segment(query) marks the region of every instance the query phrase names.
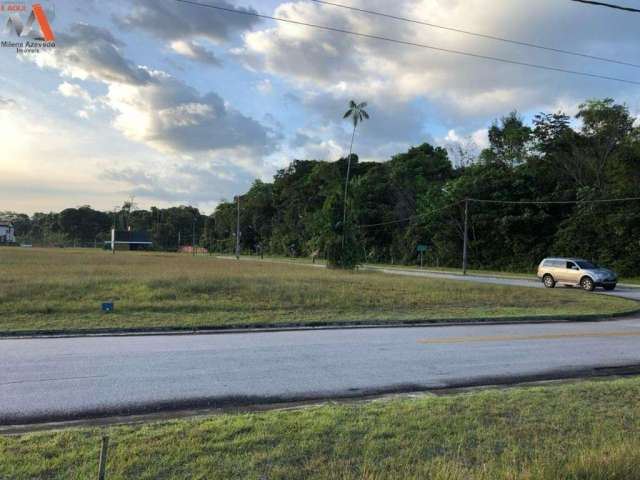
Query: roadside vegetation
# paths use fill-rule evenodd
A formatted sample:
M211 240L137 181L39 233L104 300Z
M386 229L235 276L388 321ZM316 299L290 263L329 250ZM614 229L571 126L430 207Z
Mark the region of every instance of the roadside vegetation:
M3 280L0 284L0 331L55 330L108 328L257 326L292 324L306 325L358 321L379 322L545 316L602 315L618 314L636 309L638 304L631 301L563 289L554 291L502 286L493 286L417 278L391 277L375 272L346 272L308 266L255 261L240 261L182 254L119 252L115 254L93 249L28 249L0 248L0 263L3 267ZM115 301L115 312L108 314L102 313L100 307L104 301Z
M295 478L324 479L411 479L484 480L507 479L554 480L571 479L632 480L640 478L640 403L640 379L635 378L466 393L437 397L429 396L256 413L232 414L140 425L74 429L52 432L0 437L0 477L15 480L39 478L56 479L96 477L101 435L106 434L110 439L107 475L108 480L132 479L261 479L270 480Z
M640 197L640 127L628 107L609 99L587 101L579 107L575 119L563 113L540 113L530 124L513 112L496 121L488 129L489 147L478 152L471 143L446 149L425 143L396 154L384 163L359 161L355 154L341 159L299 159L276 173L272 182L256 181L241 197L240 224L242 252L299 257L332 257L338 236L341 251L343 238L357 262L415 265L418 258L417 245L426 245L425 266L457 267L460 263L465 199L476 199L469 204L469 267L473 269L530 273L544 256L580 256L613 269L626 279L640 275L640 226L639 201L588 203L604 199ZM101 212L85 206L54 213L36 213L30 216L14 212L0 212L0 218L12 219L19 242L40 245L96 245L110 238L110 227L148 231L156 249L172 251L193 243L219 253L234 253L238 205L231 200L220 203L210 216L191 206L142 209L129 200L116 212ZM343 205L348 169L349 173L346 223Z
M358 268L375 267L389 269L411 269L432 272L438 272L454 274L458 275L462 274L461 268L426 266L420 267L419 263L415 264L405 265L378 263L364 263ZM525 279L539 281L536 275L535 269L528 273L498 270L488 270L468 269L467 272L470 275ZM294 258L290 257L273 255L264 255L262 261L280 262L306 264L313 263L321 265L327 264L324 259L307 257L298 257ZM620 277L620 284L636 287L640 287L640 277ZM241 257L246 260L257 260L261 256L251 255L246 255Z

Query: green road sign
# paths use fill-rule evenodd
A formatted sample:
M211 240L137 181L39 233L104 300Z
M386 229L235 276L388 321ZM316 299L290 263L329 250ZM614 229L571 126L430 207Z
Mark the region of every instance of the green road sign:
M426 245L422 245L422 244L417 246L417 252L421 252L419 253L426 252L428 250L428 246Z

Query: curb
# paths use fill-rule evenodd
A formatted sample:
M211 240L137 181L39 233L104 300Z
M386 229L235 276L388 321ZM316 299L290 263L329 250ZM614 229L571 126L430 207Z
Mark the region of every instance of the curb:
M269 324L215 326L207 325L187 327L114 328L49 330L0 331L0 340L46 338L64 338L118 336L198 335L261 333L330 330L345 330L393 328L438 327L493 325L541 324L590 322L599 322L610 321L640 315L640 307L629 311L606 315L594 314L554 316L530 316L494 318L476 318L424 319L390 322L382 320L333 322L329 321L319 322L312 322L307 324L293 323L287 323L276 326Z

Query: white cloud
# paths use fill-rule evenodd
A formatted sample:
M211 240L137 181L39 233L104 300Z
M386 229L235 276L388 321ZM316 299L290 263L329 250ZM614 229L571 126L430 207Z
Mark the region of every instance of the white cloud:
M480 149L484 149L489 147L488 129L484 128L486 129L481 129L477 130L470 135L473 141Z
M449 142L458 142L462 141L462 139L454 129L450 129L444 139L444 141Z
M490 144L488 138L488 129L483 129L485 128L466 133L461 133L454 129L449 130L444 138L435 141L437 143L447 149L450 158L453 164L458 166L470 163L475 161L483 149L488 148Z
M239 58L251 68L283 77L301 89L317 89L342 99L352 96L386 104L404 103L424 98L438 107L443 120L452 124L470 116L493 117L515 109L524 111L549 102L549 97L568 95L581 98L602 95L614 88L617 93L634 91L634 87L558 73L357 37L288 24L277 24L272 27L246 33L244 47L235 51ZM526 0L499 0L488 6L485 0L419 2L415 0L398 0L390 12L388 2L380 0L353 0L350 5L464 29L567 48L593 54L622 58L635 56L630 46L634 43L636 27L630 18L617 16L616 33L612 34L609 24L591 10L549 0L536 1L535 10ZM630 76L628 70L622 71L608 65L511 45L419 25L382 18L306 1L292 1L276 7L275 16L394 38L448 49L584 71L603 71L613 75Z
M258 92L264 95L267 95L272 93L273 87L271 82L270 79L263 79L257 83L256 88Z
M106 30L88 25L73 25L70 34L63 33L59 35L65 42L63 48L37 55L34 60L38 65L59 70L62 75L98 81L107 86L107 94L100 98L101 103L115 112L114 126L128 138L146 144L163 152L205 152L242 148L253 151L258 163L262 154L273 152L275 147L269 130L257 121L243 115L228 105L220 96L213 92L202 95L178 79L164 72L135 65L121 54L121 44ZM66 96L91 100L89 94L79 86L65 81L58 88L59 92ZM86 110L78 115L85 117L89 114Z
M275 148L265 127L230 107L216 93L200 94L177 79L163 72L149 71L151 81L144 85L109 83L104 102L117 113L113 125L130 139L145 143L165 153L208 152L243 147L253 151L258 163L261 154L270 153Z
M171 42L170 46L173 51L192 60L216 66L220 66L221 64L220 60L211 52L202 46L190 41L179 39Z
M86 24L73 24L68 33L58 33L56 39L58 48L46 50L31 58L41 67L53 68L60 71L62 75L83 80L89 79L107 82L142 84L149 81L149 76L146 70L138 67L122 55L121 49L123 45L106 29Z
M63 96L68 97L74 97L79 98L89 103L92 99L89 93L79 85L70 83L65 81L58 86L58 90Z
M173 51L194 61L216 66L221 64L215 55L196 41L201 40L218 44L228 41L235 35L250 28L259 22L258 18L248 15L221 14L212 10L173 1L161 2L154 0L137 0L131 2L132 6L126 10L127 14L119 14L115 16L115 21L122 29L132 31L145 31L157 38L167 41ZM235 6L223 0L216 2L216 5L239 12L254 12L254 10Z
M99 107L112 118L112 126L127 139L161 154L159 158L155 156L152 164L140 162L134 157L126 157L125 166L120 162L107 162L102 165L102 171L107 172L102 178L142 197L166 200L211 204L212 197L218 200L218 191L225 193L246 188L256 176L264 173L264 157L276 151L278 135L273 129L241 113L214 92L201 93L181 80L165 72L136 65L123 55L123 45L106 30L88 25L73 25L68 33L60 33L61 46L54 51L34 56L33 61L42 68L56 69L63 77L71 77L97 83L106 88L106 94L93 98L81 85L64 80L59 86L58 93L69 98L78 98L84 102L83 108L75 114L84 121ZM152 181L130 173L145 170L153 172L149 177ZM176 48L192 48L192 44L177 43ZM100 169L93 169L94 175L100 176Z

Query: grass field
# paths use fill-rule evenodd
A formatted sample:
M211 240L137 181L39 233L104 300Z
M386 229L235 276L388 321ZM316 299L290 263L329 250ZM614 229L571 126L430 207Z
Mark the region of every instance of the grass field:
M424 397L245 414L232 414L143 425L77 429L0 438L0 479L76 479L96 478L100 436L107 433L111 441L106 475L108 479L357 479L446 479L613 480L640 480L640 378L502 390L493 390L439 397Z
M358 321L393 321L458 319L533 316L598 314L603 315L625 312L638 308L635 302L562 289L553 291L501 286L490 286L429 279L392 277L372 272L342 272L300 265L218 259L208 256L194 257L182 254L120 252L115 255L99 250L1 248L0 253L3 279L0 283L0 331L165 327L274 325ZM115 313L103 314L100 310L101 301L115 301Z

